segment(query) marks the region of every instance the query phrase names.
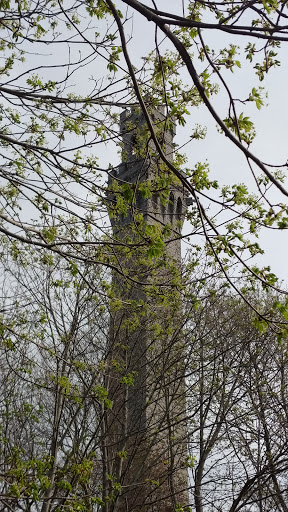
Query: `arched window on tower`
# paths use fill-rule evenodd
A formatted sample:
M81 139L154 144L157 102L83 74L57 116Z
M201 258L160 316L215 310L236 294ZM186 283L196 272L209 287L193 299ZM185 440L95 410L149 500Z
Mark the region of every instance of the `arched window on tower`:
M158 213L158 195L155 191L152 195L152 205L154 212Z
M164 215L165 217L165 206L161 201L161 213L163 218L163 222L165 220Z
M135 133L131 135L130 142L130 154L136 156L137 154L137 137L136 133Z
M138 211L138 213L144 213L147 209L146 202L141 192L137 191L136 194L136 204Z
M171 191L169 198L168 207L168 212L171 224L172 222L173 224L174 210L174 195Z
M180 197L179 196L177 200L176 213L176 219L178 223L178 230L181 231L181 225L183 212L182 209L182 201Z
M182 219L182 201L180 197L178 197L176 211L176 217L177 221L181 221Z

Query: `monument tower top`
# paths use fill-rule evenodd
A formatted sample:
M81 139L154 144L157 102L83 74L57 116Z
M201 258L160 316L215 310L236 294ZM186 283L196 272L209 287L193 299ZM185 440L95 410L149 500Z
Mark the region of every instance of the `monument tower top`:
M110 173L108 181L110 187L114 179L121 185L133 185L133 204L125 216L110 218L115 235L121 228L133 223L133 211L142 214L145 222L149 224L159 223L164 225L170 224L173 231L173 242L168 243L167 248L168 252L172 256L181 259L180 234L187 206L192 203L188 192L176 177L171 176L171 171L166 168L156 150L148 129L145 117L139 108L133 107L123 111L120 116L120 132L122 139L122 163ZM176 130L175 123L165 115L166 107L158 106L150 114L155 132L167 160L173 163L174 145L174 138ZM144 182L149 188L146 195L140 189Z

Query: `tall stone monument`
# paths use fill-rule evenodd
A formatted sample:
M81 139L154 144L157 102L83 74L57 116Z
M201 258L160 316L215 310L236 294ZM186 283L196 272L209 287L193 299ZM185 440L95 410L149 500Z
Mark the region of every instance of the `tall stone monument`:
M181 230L187 202L187 194L180 182L173 178L160 160L150 139L143 114L137 109L123 111L120 120L120 130L123 144L122 163L111 174L109 181L109 199L114 240L118 241L119 249L115 248L115 259L121 272L113 275L113 292L108 359L109 363L108 381L109 397L114 402L107 418L106 454L107 458L107 477L110 483L110 491L105 507L105 511L130 512L172 512L188 506L188 472L185 464L187 456L185 388L184 376L185 356L181 332L181 318L182 314L180 294L181 266ZM175 132L175 124L166 120L164 107L159 107L150 114L156 132L168 160L173 161L173 139Z

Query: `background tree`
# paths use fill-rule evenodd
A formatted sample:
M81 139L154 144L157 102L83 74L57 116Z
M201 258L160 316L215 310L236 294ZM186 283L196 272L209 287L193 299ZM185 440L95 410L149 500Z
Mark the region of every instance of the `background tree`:
M101 277L97 269L82 268L79 275L57 256L53 263L43 261L43 253L28 249L12 259L7 248L6 254L2 256L5 272L2 282L2 288L4 297L1 321L1 498L4 510L55 510L60 507L64 510L92 510L93 504L102 503L102 454L104 430L103 419L106 409L112 406L103 385L106 354L107 320L107 303L98 284ZM92 278L97 290L92 287Z
M189 428L194 502L195 511L222 510L234 511L239 510L287 510L286 478L287 466L287 430L286 425L287 403L287 386L283 379L287 362L286 344L281 344L273 329L269 328L260 333L253 323L252 311L224 289L222 293L208 294L194 314L193 329L193 337L187 340L191 343L189 384L188 399ZM277 301L276 297L257 296L267 310Z

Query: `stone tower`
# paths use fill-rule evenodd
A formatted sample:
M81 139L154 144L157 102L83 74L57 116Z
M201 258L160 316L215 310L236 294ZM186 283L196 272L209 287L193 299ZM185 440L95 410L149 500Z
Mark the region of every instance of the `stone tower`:
M107 417L107 435L106 439L107 471L110 484L110 497L104 510L122 512L171 512L188 505L188 473L185 465L187 454L185 393L184 373L185 361L181 333L181 302L179 293L181 269L181 229L187 203L187 194L179 181L173 179L156 154L154 145L149 138L144 116L138 109L124 110L120 118L120 129L123 143L122 164L112 172L108 182L111 219L114 237L119 243L119 252L115 251L115 257L122 273L113 275L114 305L111 312L108 389L113 406ZM173 161L173 139L176 129L173 123L167 123L164 107L159 107L150 114L156 132L168 160ZM128 204L122 205L123 193ZM165 247L160 250L162 241L164 235Z

